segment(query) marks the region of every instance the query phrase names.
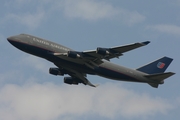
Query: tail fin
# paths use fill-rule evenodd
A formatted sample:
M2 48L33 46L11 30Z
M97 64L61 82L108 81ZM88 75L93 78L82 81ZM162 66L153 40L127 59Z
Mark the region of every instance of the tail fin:
M162 58L161 58L153 62L139 68L136 70L149 74L164 73L165 71L168 67L172 61L173 59L172 58L164 57Z

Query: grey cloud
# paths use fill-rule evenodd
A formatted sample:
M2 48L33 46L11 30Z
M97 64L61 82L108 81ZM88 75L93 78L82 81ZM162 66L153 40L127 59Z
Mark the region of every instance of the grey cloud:
M136 24L145 20L145 16L142 15L136 11L130 11L120 8L116 8L110 4L106 2L99 2L92 0L93 1L87 0L75 0L77 1L70 0L66 0L64 6L63 5L65 15L68 17L73 18L79 18L84 19L89 21L93 21L103 19L116 19L122 21L122 22L131 26L131 25Z
M20 24L22 24L26 26L31 29L34 29L38 27L44 18L45 16L45 12L42 10L38 10L34 13L25 13L21 14L11 13L7 14L5 18L7 20L11 20L12 22L12 20Z
M22 64L25 66L31 67L32 69L36 68L35 69L39 71L37 72L43 72L47 74L49 69L49 68L54 66L55 68L55 65L51 63L50 62L45 60L41 58L36 57L36 56L29 55L25 57L20 60L22 66Z
M13 2L6 3L7 8L13 5L14 9L16 10L16 12L9 11L5 16L3 19L3 23L4 22L11 20L28 27L30 29L35 29L40 25L43 20L47 20L51 13L56 11L58 16L62 15L59 13L64 13L64 16L69 19L80 19L88 21L97 21L106 19L111 20L116 20L121 21L121 22L130 26L141 22L145 20L145 16L142 15L136 11L131 11L123 9L118 7L114 7L114 6L107 2L91 0L75 0L77 1L71 0L62 0L58 1L42 0L34 1L30 0L26 1L21 0L17 0ZM34 5L32 11L26 10L26 5L28 9L30 4ZM18 9L21 11L17 11ZM18 4L14 3L17 2Z
M178 35L179 37L180 33L180 27L176 25L164 24L161 24L157 25L150 25L145 28L157 31L164 33L170 34L173 35Z
M99 115L106 118L113 119L122 116L125 118L135 118L133 117L139 118L156 114L163 114L168 111L172 109L172 105L167 102L162 98L155 98L146 94L142 95L131 90L129 90L117 85L108 83L100 86L94 89L86 86L78 85L80 86L57 85L50 83L40 84L34 83L26 84L21 86L12 84L4 86L0 91L0 119L8 119L19 120L23 119L30 120L32 119L37 120L41 119L46 120L54 120L70 116L73 116L74 119L77 119L82 116L90 114Z
M113 6L108 4L108 3L103 2L99 2L92 0L94 1L86 0L79 0L75 1L71 0L66 0L64 6L65 15L72 18L81 18L87 20L95 20L107 18L112 17L115 15L117 15L118 11L118 10L113 7Z

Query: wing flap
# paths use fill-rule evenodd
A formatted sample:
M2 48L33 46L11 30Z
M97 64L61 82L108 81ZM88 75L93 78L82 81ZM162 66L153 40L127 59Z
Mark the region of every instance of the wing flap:
M72 72L75 74L71 75L71 76L75 77L83 81L83 84L88 85L93 87L97 87L99 85L95 85L90 82L87 78L80 73L76 72Z

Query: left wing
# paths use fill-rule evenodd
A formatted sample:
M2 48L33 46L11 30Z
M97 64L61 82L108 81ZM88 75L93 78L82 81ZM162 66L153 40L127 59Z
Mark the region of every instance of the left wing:
M138 48L142 46L144 46L150 43L150 41L146 41L146 42L137 43L121 46L109 48L97 48L97 50L85 51L83 51L83 53L93 57L95 58L104 59L108 60L116 57L117 58L122 55L123 55L124 52L127 52L134 49Z
M121 46L109 48L101 48L99 47L95 50L85 51L81 52L73 51L69 51L66 53L51 53L56 56L57 56L62 59L73 62L80 64L84 64L89 67L92 68L99 65L99 64L103 63L102 59L110 60L111 59L117 57L115 58L119 58L119 56L123 55L123 53L146 45L150 43L151 42L147 41L145 42L137 43Z

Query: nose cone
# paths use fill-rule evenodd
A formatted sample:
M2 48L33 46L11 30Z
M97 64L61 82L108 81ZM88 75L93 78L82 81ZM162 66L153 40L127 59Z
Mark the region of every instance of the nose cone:
M11 43L14 47L15 45L18 41L16 36L11 36L6 39L10 42L8 43Z
M12 37L8 37L7 40L10 41L12 40Z
M7 39L9 42L14 41L15 41L15 37L13 36L8 37Z

